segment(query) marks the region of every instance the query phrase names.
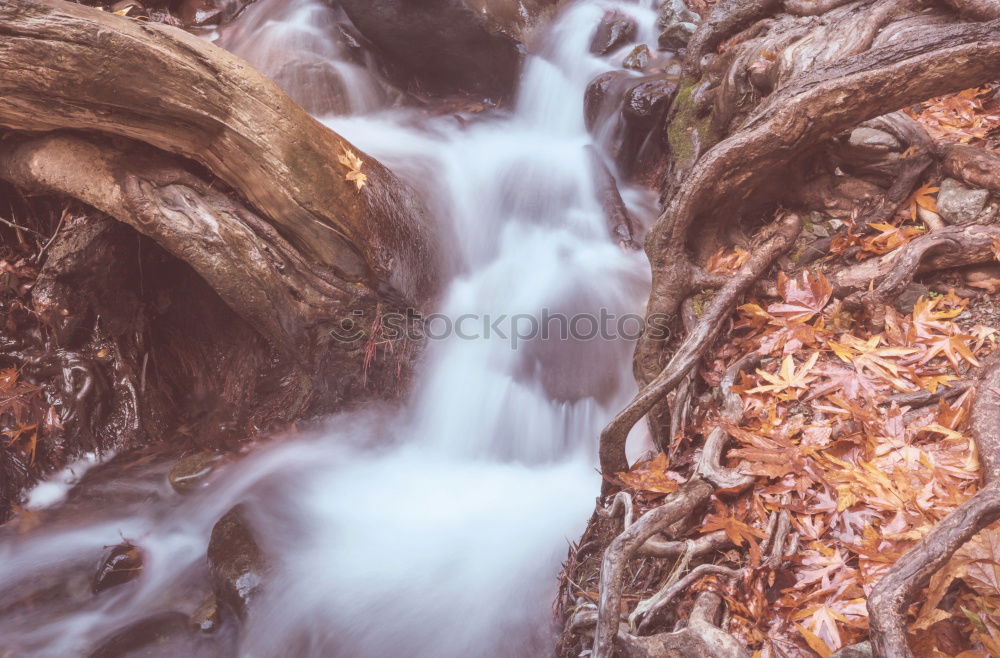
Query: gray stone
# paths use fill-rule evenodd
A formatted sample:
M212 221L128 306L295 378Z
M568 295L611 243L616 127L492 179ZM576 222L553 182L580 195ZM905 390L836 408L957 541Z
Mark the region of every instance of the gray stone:
M697 27L696 23L686 22L679 22L671 25L664 29L659 36L658 41L658 47L663 50L675 51L684 48L694 33Z
M658 13L658 24L663 30L677 23L688 23L695 24L701 21L699 14L689 9L683 0L666 0L661 6Z
M634 39L637 31L637 25L635 20L616 11L607 13L598 26L590 45L590 52L599 55L605 55L619 48Z
M987 221L982 221L981 217L986 209L990 191L982 189L973 189L954 179L947 178L942 181L937 198L937 204L938 212L946 223L953 224L988 223L993 217L983 218Z
M179 493L188 493L204 486L209 476L214 470L221 456L215 453L206 451L190 455L182 459L173 466L168 473L168 479L173 489Z
M865 641L857 644L844 647L832 654L830 658L872 658L874 654L870 641Z
M902 146L896 138L889 133L869 127L862 126L854 129L851 133L849 140L849 144L854 147L867 150L887 152L902 150Z

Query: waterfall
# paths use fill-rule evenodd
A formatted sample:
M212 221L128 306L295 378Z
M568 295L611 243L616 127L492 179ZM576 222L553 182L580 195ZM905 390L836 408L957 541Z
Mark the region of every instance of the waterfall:
M344 17L317 0L261 0L217 35L217 42L259 66L316 116L421 190L442 228L452 279L428 328L432 334L408 399L397 405L376 405L331 417L322 432L271 442L225 468L210 488L184 497L171 493L160 468L131 473L125 485L150 491L140 504L91 508L25 536L0 536L0 609L38 580L77 564L86 583L53 583L69 592L0 618L0 655L77 656L119 628L166 611L190 612L206 589L205 552L212 526L232 505L243 502L272 566L265 589L241 626L223 624L223 639L193 639L184 648L188 655L216 656L223 644L241 656L322 656L439 658L545 656L554 643L548 623L560 565L591 511L600 480L595 470L597 438L603 425L636 391L630 372L631 340L618 334L588 337L590 320L641 313L648 286L648 266L641 253L623 251L609 236L587 148L593 143L583 124L585 86L596 75L620 65L623 51L599 59L588 52L589 37L606 10L615 8L637 19L640 38L652 43L655 19L652 3L579 0L560 10L525 63L515 104L508 110L488 110L461 120L391 105L392 90L366 61L353 60L330 26ZM143 547L144 570L136 582L92 596L86 585L103 548L126 538ZM650 192L622 187L623 198L636 215L649 217ZM548 321L548 339L529 330Z

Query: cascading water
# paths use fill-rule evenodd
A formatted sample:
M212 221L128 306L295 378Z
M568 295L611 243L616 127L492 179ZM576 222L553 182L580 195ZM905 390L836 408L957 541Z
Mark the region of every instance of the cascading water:
M219 634L144 648L144 655L346 656L381 657L537 656L548 653L552 640L547 623L559 565L590 512L599 481L594 469L597 434L634 391L628 367L631 344L623 339L587 338L589 317L638 312L645 292L647 267L641 255L624 251L610 240L586 150L592 140L583 127L582 99L587 82L622 59L622 51L602 60L586 52L591 33L606 10L615 9L637 18L640 41L653 39L654 4L580 0L557 15L540 52L528 58L514 110L485 112L463 122L453 117L428 118L406 109L387 110L388 87L318 27L340 18L316 0L261 0L217 39L267 72L330 126L424 191L450 245L453 280L428 331L451 335L430 342L410 400L399 409L380 406L332 417L322 435L278 441L223 469L210 487L182 498L170 490L159 466L130 470L126 485L141 494L102 509L83 503L57 523L0 542L0 655L67 656L84 654L107 637L141 620L192 611L207 590L205 552L212 526L231 506L242 502L272 566L264 590L241 625L223 623ZM140 578L94 596L88 582L103 548L124 538L142 547L145 558ZM622 189L627 205L641 217L651 203L645 191ZM12 605L39 588L59 593L32 607ZM551 336L511 341L547 320ZM79 582L60 576L78 564ZM560 337L576 316L575 337ZM328 91L346 104L323 100Z

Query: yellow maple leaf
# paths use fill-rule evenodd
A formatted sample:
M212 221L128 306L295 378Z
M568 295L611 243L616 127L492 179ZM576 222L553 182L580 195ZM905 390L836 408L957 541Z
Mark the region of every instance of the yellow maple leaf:
M357 189L359 190L365 186L368 177L360 171L364 162L355 154L351 150L344 148L342 154L338 157L338 161L350 170L345 176L345 180L355 183Z

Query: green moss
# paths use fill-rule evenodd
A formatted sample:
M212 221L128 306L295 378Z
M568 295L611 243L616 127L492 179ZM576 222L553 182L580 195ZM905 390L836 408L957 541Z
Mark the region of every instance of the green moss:
M712 128L711 112L702 117L697 116L693 93L698 81L684 80L673 101L673 115L667 127L667 138L673 160L677 162L689 162L695 159L694 142L691 135L692 131L697 133L697 140L703 152L719 141L719 137Z

